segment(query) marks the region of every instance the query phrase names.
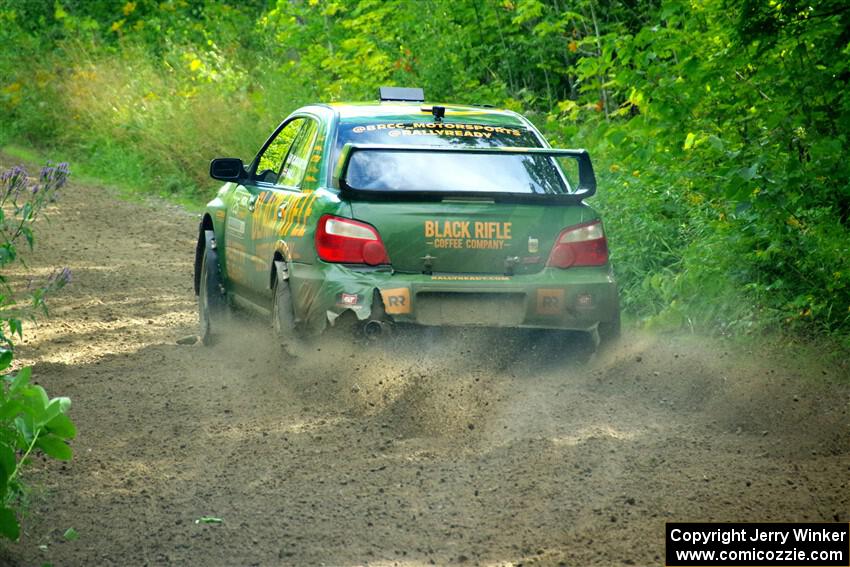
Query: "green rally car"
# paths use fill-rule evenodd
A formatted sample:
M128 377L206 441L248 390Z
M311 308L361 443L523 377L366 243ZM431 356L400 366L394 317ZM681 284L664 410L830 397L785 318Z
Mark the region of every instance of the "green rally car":
M207 206L199 229L194 278L203 343L209 344L226 325L226 310L239 306L269 316L276 335L285 343L347 321L359 324L368 335L381 334L397 322L424 325L536 328L587 331L599 342L619 335L620 322L617 286L608 257L606 237L598 213L582 201L595 193L596 183L590 159L586 151L553 149L527 119L513 112L482 107L425 104L421 89L382 88L379 103L317 104L300 108L279 125L248 165L235 158L213 159L209 175L225 183Z

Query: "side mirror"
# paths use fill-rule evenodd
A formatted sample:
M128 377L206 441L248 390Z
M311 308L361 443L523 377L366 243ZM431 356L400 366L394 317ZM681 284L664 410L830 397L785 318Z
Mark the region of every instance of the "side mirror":
M216 158L211 161L209 173L211 178L227 182L240 182L245 178L246 174L242 160L238 158Z

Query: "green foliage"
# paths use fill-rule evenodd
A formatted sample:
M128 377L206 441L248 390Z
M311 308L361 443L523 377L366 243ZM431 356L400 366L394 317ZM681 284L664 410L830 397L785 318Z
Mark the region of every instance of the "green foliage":
M23 261L19 254L19 241L23 238L30 251L34 245L33 225L46 205L56 200L58 192L65 184L68 174L68 166L64 163L54 167L49 165L42 169L37 179L33 180L22 166L14 167L0 174L0 343L12 349L14 336L22 337L22 319L34 317L37 312L46 312L45 295L62 287L70 280L70 271L66 268L51 275L43 284L24 291L13 289L2 270L16 261Z
M732 334L762 328L850 335L850 195L847 133L850 129L850 8L841 0L775 2L768 0L428 0L275 0L223 4L214 0L111 2L5 0L0 16L1 49L16 56L0 58L0 107L9 118L0 127L0 137L68 147L81 159L98 162L103 175L160 192L207 195L206 162L215 155L251 156L271 129L293 108L311 101L373 99L379 84L424 86L431 100L491 104L526 112L557 145L589 148L595 160L601 189L594 203L604 214L626 309L649 325L699 327Z
M67 415L70 404L69 398L49 398L43 387L30 383L31 368L12 371L14 339L22 337L23 321L46 311L45 296L70 282L70 272L66 269L56 272L44 282L25 290L17 289L11 285L3 270L16 261L22 262L21 253L33 247L35 241L33 225L46 205L55 201L68 176L67 164L43 167L37 179L32 179L23 167L15 167L0 174L0 536L15 540L21 535L18 515L24 488L20 475L31 453L35 450L55 459L64 460L71 459L71 448L65 443L76 435L75 427ZM27 246L22 252L19 245L22 238Z
M0 387L0 535L14 540L18 539L20 532L16 509L24 490L19 474L33 450L38 450L50 457L61 460L70 460L72 453L66 442L76 436L75 427L66 414L71 404L68 398L50 398L41 386L30 384L31 368L24 368L15 373L7 371L12 359L11 351L4 350L0 352L0 372L7 372L3 377Z

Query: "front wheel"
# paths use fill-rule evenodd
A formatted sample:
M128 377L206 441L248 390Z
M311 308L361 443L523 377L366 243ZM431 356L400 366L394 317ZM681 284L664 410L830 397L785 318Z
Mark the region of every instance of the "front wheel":
M213 344L217 335L221 332L227 308L226 298L223 292L223 288L216 251L211 250L205 250L202 258L198 296L198 305L200 336L204 346Z

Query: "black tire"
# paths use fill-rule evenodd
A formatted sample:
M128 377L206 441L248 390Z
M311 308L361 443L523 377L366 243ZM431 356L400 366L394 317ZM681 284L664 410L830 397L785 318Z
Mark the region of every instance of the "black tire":
M288 281L276 277L274 286L272 312L272 326L275 337L283 349L290 355L297 356L303 344L303 333L295 317L291 292Z
M217 253L213 250L205 250L202 257L198 298L199 327L201 340L204 345L213 345L216 338L220 333L224 324L227 310L226 298L223 292L222 280L218 263Z

